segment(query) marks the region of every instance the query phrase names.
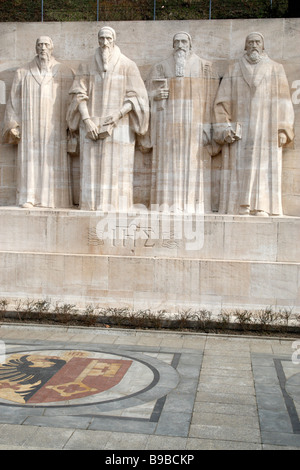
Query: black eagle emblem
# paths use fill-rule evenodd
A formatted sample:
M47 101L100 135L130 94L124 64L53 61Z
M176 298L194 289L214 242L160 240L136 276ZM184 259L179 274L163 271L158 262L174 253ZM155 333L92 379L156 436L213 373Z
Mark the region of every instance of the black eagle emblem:
M35 356L33 360L31 355L25 355L12 359L5 363L0 365L0 391L1 389L1 382L8 382L23 386L21 391L15 390L24 400L26 402L46 383L50 380L50 378L60 370L62 366L66 364L66 361L55 357L47 357L47 358ZM28 388L23 388L28 384Z

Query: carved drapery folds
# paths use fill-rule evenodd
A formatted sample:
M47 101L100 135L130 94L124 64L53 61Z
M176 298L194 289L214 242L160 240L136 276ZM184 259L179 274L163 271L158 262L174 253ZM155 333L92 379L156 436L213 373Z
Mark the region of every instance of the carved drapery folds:
M173 35L173 52L162 61L150 65L150 72L144 82L136 64L122 53L116 43L116 31L106 26L100 29L98 36L99 45L91 58L80 64L76 73L53 57L53 40L43 36L36 41L36 56L31 62L16 71L6 108L3 130L3 142L18 146L17 169L17 204L22 207L68 208L73 206L71 187L71 163L73 156L80 156L80 187L79 208L83 210L104 211L127 211L133 206L134 168L137 149L151 156L150 209L178 213L204 213L204 183L204 162L221 152L221 168L219 204L219 213L241 215L270 216L283 215L281 189L283 148L294 140L294 112L288 83L283 66L269 58L264 46L264 38L261 33L251 33L246 37L244 55L230 65L221 81L212 62L197 55L193 50L193 42L189 33L182 31Z
M282 162L282 148L294 138L293 128L294 120L294 114L287 79L282 65L272 61L264 51L264 37L259 33L252 33L246 37L245 55L230 66L220 85L215 102L214 111L215 115L214 138L217 142L223 145L220 200L219 212L224 213L246 215L282 215L281 186Z

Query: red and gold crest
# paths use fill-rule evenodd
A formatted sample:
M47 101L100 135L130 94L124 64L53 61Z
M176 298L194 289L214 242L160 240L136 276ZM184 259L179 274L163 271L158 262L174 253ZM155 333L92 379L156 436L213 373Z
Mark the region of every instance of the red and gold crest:
M78 351L65 351L62 355L22 354L11 354L6 362L0 365L0 398L17 403L32 404L51 403L79 399L108 390L118 384L127 372L132 362L131 360L117 359L107 359L91 357L88 352Z

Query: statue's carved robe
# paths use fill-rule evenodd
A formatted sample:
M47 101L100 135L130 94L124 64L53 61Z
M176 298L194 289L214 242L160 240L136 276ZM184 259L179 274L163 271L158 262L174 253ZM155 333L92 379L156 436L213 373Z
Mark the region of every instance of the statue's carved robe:
M282 148L278 144L278 133L283 132L287 135L287 144L293 140L294 111L290 96L289 87L283 66L269 59L265 54L260 62L255 65L249 63L245 56L231 66L223 78L216 97L214 110L215 114L214 137L218 143L222 143L222 133L230 124L234 130L237 122L241 125L241 140L223 146L223 159L221 177L220 204L219 213L239 214L240 206L246 206L252 211L264 211L271 215L282 215L281 183L282 163Z
M80 208L86 210L100 210L105 211L127 209L133 205L133 176L136 133L142 135L147 131L149 119L149 109L146 88L135 63L122 54L116 45L105 72L99 48L93 57L87 63L80 65L78 72L70 92L73 98L68 114L68 121L71 129L75 130L80 126L80 169L81 173L80 190ZM121 118L110 136L94 141L88 138L78 109L80 102L77 94L81 94L88 98L87 105L89 115L97 125L104 118L119 112L125 103L131 103L132 110Z
M10 130L19 127L21 135L21 139L18 144L17 175L17 196L16 201L19 206L28 203L38 206L53 208L66 208L72 206L71 189L70 162L67 152L67 129L66 114L69 102L68 90L72 83L73 75L71 69L52 58L50 63L49 72L42 75L36 57L31 63L19 69L15 74L10 95L7 103L4 121L4 142L11 143Z
M211 63L198 57L195 53L190 53L185 63L184 76L176 76L176 67L174 55L154 66L147 80L147 86L150 98L151 108L151 118L149 142L144 141L142 146L152 148L152 166L151 205L158 205L159 209L174 212L204 212L204 191L203 170L206 147L211 141L212 106L216 91L219 82L212 70ZM157 101L151 98L153 90L161 87L170 89L168 99ZM209 152L206 157L210 158Z

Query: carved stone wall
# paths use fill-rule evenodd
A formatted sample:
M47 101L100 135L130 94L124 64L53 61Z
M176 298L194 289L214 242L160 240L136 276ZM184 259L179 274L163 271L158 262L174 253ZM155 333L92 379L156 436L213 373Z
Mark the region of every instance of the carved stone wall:
M295 141L283 150L283 178L282 187L284 214L292 216L300 216L300 51L300 18L290 19L236 20L136 22L121 22L109 23L117 32L117 43L123 53L137 64L144 80L152 65L166 58L172 51L172 38L175 33L183 30L190 33L193 41L193 51L202 58L212 61L221 78L229 64L243 55L246 34L252 31L259 31L265 36L265 48L271 59L283 64L289 83L295 114ZM54 55L56 59L70 66L76 71L79 63L92 56L97 46L97 33L102 23L1 23L0 32L0 122L3 122L5 105L11 86L14 73L16 69L32 59L35 53L35 41L39 35L50 35L54 42ZM10 206L15 204L16 184L16 145L0 145L0 206ZM205 210L218 210L221 154L212 158L206 157L204 163L204 186ZM134 203L149 204L150 189L151 155L143 155L137 150L135 158L134 187ZM78 202L79 173L79 158L73 158L74 203Z
M203 189L205 214L193 213L191 218L185 214L177 220L175 215L150 212L141 207L141 214L137 217L131 214L82 210L72 207L66 209L22 208L16 206L17 145L0 143L0 296L12 300L20 298L51 298L84 307L86 303L94 302L102 306L126 306L133 308L166 309L172 313L182 308L198 309L206 307L218 313L223 308L249 308L258 309L262 307L293 308L295 313L300 313L300 253L299 244L300 198L300 18L290 19L130 22L108 23L117 33L117 44L125 55L136 63L145 81L153 65L165 60L172 52L174 34L184 30L191 35L193 52L207 63L211 61L217 75L221 80L229 65L244 55L245 38L249 32L258 31L264 35L266 52L271 59L282 65L286 74L295 116L295 139L283 149L283 168L282 189L284 217L247 217L243 215L218 213L222 167L221 151L212 157L206 152L203 159ZM81 63L92 57L98 45L97 36L102 23L0 23L0 123L1 127L15 71L34 58L36 38L49 35L54 41L54 58L76 71ZM148 206L150 199L152 154L135 151L133 202ZM78 204L80 168L78 157L72 157L73 203Z

